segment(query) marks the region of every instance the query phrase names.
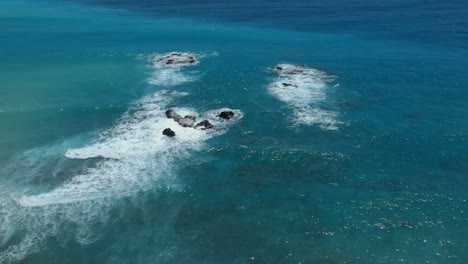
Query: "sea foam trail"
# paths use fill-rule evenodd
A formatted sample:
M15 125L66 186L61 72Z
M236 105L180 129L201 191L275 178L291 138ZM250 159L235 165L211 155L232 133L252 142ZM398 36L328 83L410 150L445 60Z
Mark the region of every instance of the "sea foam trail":
M40 250L47 239L52 237L60 243L67 243L71 240L83 244L89 244L99 239L101 229L107 225L110 211L115 209L115 203L125 197L138 202L135 193L156 189L171 189L178 188L174 176L174 170L190 158L193 152L203 149L206 140L224 133L243 116L242 111L222 108L199 114L195 109L181 108L170 108L182 115L194 115L199 120L207 119L214 125L214 129L202 130L182 127L172 119L165 118L165 110L177 98L188 94L175 91L162 90L149 95L133 103L128 110L116 123L113 127L102 133L87 145L78 148L69 146L77 146L76 142L54 146L45 149L41 147L27 152L17 160L12 162L12 167L18 168L25 167L20 170L29 173L25 178L34 178L45 173L61 172L74 173L66 168L66 163L73 160L94 159L83 163L83 166L94 165L90 167L82 167L76 175L49 191L41 192L32 184L21 189L11 188L6 185L0 185L0 263L18 263L31 254ZM232 110L236 117L228 122L217 117L220 111ZM176 137L170 138L162 135L162 129L169 127L177 133ZM175 81L164 84L168 86L180 82ZM47 166L42 166L45 160L50 161ZM170 80L176 80L170 74Z
M104 158L95 168L90 168L86 173L76 176L68 182L50 192L31 196L23 196L18 200L22 206L33 207L67 203L113 196L127 196L137 191L142 191L152 187L159 177L171 174L175 164L183 160L189 156L191 151L199 150L207 139L225 132L226 128L236 120L222 121L214 115L225 109L214 110L200 115L194 109L178 108L172 108L183 116L188 115L197 116L199 120L208 119L216 128L209 130L202 130L181 126L172 119L168 119L165 115L165 111L172 98L176 96L184 96L185 94L176 92L160 91L141 100L128 112L121 118L115 126L102 134L99 139L89 145L82 148L68 150L64 156L74 159ZM170 128L178 135L173 138L165 137L161 132L166 128ZM242 117L242 113L235 109L237 120Z
M202 130L182 127L172 119L165 117L165 111L175 98L188 95L180 92L160 91L147 96L136 102L117 122L115 126L104 132L94 141L84 147L68 149L64 155L69 159L84 159L97 158L97 164L50 191L34 195L23 195L10 190L0 189L0 193L5 194L0 200L0 247L10 242L19 232L25 232L25 236L21 238L19 242L9 246L0 253L0 263L19 262L30 254L40 250L45 240L52 237L63 243L71 240L84 244L89 244L99 239L100 229L105 227L110 213L116 203L124 197L134 198L136 193L161 188L178 188L173 173L176 168L190 158L194 151L202 149L206 140L222 134L243 117L243 113L239 110L224 108L198 114L194 109L182 108L170 108L182 115L194 115L199 120L208 120L214 125L213 129ZM222 111L234 111L235 119L224 120L216 116ZM173 129L177 135L171 138L162 135L162 130L167 127Z
M327 99L327 90L330 84L336 77L323 71L305 66L292 64L278 64L273 70L278 75L268 87L269 92L278 99L289 105L292 109L294 115L292 121L294 124L315 125L319 125L322 129L329 130L337 130L340 123L337 119L338 114L332 111L321 109L317 104Z

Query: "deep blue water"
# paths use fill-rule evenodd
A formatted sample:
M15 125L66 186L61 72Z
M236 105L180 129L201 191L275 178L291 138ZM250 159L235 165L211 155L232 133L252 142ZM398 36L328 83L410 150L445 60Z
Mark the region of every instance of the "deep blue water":
M243 0L201 1L197 0L159 1L152 0L144 1L109 0L78 0L82 3L97 4L112 8L133 10L146 14L152 14L170 16L191 16L203 21L223 21L239 23L248 25L276 27L303 31L349 33L370 36L383 36L400 39L416 41L421 45L429 45L436 44L448 47L455 47L466 48L468 36L468 22L466 18L468 14L468 6L465 1L455 0L444 2L433 0L385 1L352 0L314 1L294 0L290 1L276 0L271 1L259 0L255 1Z
M462 1L278 1L122 1L82 0L78 1L2 0L0 10L0 263L399 263L468 263L468 208L468 106L468 5ZM214 130L183 129L163 115L168 108L214 121ZM189 52L198 58L199 64L183 68L159 67L153 60L172 51ZM282 76L270 70L278 64L307 65L305 76ZM236 120L221 122L215 115L225 108L234 109ZM160 131L168 126L176 130L176 138L165 138ZM296 86L282 87L282 82L290 82Z

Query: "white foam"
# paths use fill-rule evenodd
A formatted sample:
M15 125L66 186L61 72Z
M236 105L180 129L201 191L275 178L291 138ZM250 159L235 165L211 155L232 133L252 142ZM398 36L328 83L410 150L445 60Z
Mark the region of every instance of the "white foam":
M98 229L105 225L114 205L124 197L131 201L136 197L135 193L151 189L168 188L173 189L179 187L172 171L185 161L190 159L192 152L203 148L205 140L226 132L228 126L238 121L242 116L241 111L235 110L237 117L231 122L218 120L213 110L200 115L194 109L180 108L172 108L182 115L194 115L198 117L197 121L208 119L216 127L205 130L182 127L173 120L165 118L165 110L175 97L188 95L184 93L165 90L149 95L134 103L131 107L117 122L115 126L104 132L89 144L79 148L70 148L80 142L74 139L64 144L59 144L46 148L39 148L29 151L12 164L15 176L23 189L6 190L5 185L0 185L0 245L4 250L0 252L0 263L20 262L29 255L40 250L47 238L54 237L60 243L66 243L70 240L83 244L88 244L97 240L100 233ZM50 177L63 176L64 168L70 160L64 159L63 154L69 159L83 159L98 158L82 166L87 166L91 163L96 164L86 169L79 168L80 172L56 188L41 193L34 184L26 185L45 172L51 173ZM170 86L193 81L198 78L198 72L188 72L179 67L158 67L151 63L152 75L149 81L162 86ZM177 137L171 138L162 135L162 130L168 127L175 131ZM73 171L64 170L68 173Z
M197 81L199 77L198 77L196 72L186 73L182 72L181 69L175 68L169 68L165 69L155 69L154 71L146 81L150 84L160 86L174 86L186 83Z
M18 200L22 206L33 207L68 203L112 196L127 196L134 192L150 188L156 179L164 175L169 175L174 166L174 162L188 157L190 151L198 150L202 147L204 141L216 135L224 133L226 127L240 119L244 115L238 110L233 110L236 116L234 120L222 121L215 116L228 108L210 111L201 116L197 114L195 110L183 108L172 108L182 116L189 115L197 116L199 121L206 119L215 125L214 129L202 130L181 126L172 119L166 118L165 113L166 107L172 97L181 94L158 92L141 100L136 108L126 113L113 128L105 132L93 143L82 148L68 150L64 156L73 159L106 158L94 168L89 169L85 174L76 176L68 182L56 189L46 193L30 196L23 196ZM176 137L171 138L164 136L161 132L166 128L170 128L176 133Z
M0 253L0 263L19 262L31 254L40 250L45 240L51 237L64 244L71 240L84 244L91 244L99 238L99 229L105 226L116 202L122 198L131 199L137 197L134 193L160 188L177 188L177 181L173 177L173 170L190 158L194 151L200 150L207 139L225 133L229 126L239 121L244 114L238 110L232 110L236 114L233 120L221 120L217 115L222 111L231 110L226 108L214 110L199 114L194 109L182 108L172 108L179 114L197 116L197 121L208 120L216 126L212 129L202 130L182 127L173 120L166 118L165 111L175 97L188 95L185 93L166 91L159 91L134 103L130 109L118 120L115 126L104 132L95 140L83 147L68 149L64 155L70 159L80 159L97 158L95 167L91 167L50 191L31 195L28 189L9 189L4 185L0 185L0 245L4 246L8 243L12 243L11 239L21 233L26 234ZM42 161L50 159L55 160L57 155L64 152L63 148L78 143L73 140L73 144L63 144L27 153L24 159L20 159L16 165L25 164L34 174L38 173L34 166L41 168ZM162 135L162 129L169 127L176 132L176 137L170 138ZM51 162L57 166L64 166L59 162ZM36 193L35 187L29 187Z
M159 54L160 53L151 54L148 58L151 65L152 71L148 79L148 83L153 85L164 86L174 86L179 85L184 83L196 81L198 78L197 72L188 72L183 69L198 64L200 58L205 56L201 54L190 53L186 52L169 52L171 53ZM166 64L169 59L174 61L174 64ZM187 63L187 61L193 59L194 63ZM179 54L175 57L174 54Z
M305 106L305 107L298 108L294 109L294 114L293 123L297 125L301 124L308 125L316 125L320 126L323 130L337 130L342 122L338 121L337 118L338 114L335 112L322 109Z
M91 229L102 225L107 219L109 208L108 203L102 202L97 206L94 204L75 204L71 206L25 207L24 207L15 202L15 198L10 196L3 196L0 200L0 217L1 245L3 246L16 235L20 241L9 246L4 250L0 252L0 263L16 263L20 262L29 255L40 250L45 240L50 237L55 237L58 242L64 243L69 240L74 240L82 244L89 244L95 241L100 234ZM24 232L24 236L20 235Z
M321 109L316 105L320 102L326 100L329 83L336 77L320 70L300 65L288 64L278 64L273 70L279 75L268 87L269 92L278 99L288 104L293 109L294 115L293 120L294 124L315 125L319 125L322 129L333 130L337 129L340 122L336 119L338 114L334 112Z

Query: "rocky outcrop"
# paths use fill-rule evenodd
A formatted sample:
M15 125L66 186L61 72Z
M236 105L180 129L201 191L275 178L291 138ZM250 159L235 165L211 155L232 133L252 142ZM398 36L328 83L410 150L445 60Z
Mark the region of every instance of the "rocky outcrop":
M199 128L203 130L208 129L214 128L213 127L213 125L207 120L203 120L205 121L200 122L197 124L196 124L195 128Z
M171 53L163 55L159 57L155 58L154 63L155 65L163 67L169 67L174 66L181 67L193 65L197 64L198 62L194 55L189 53L179 52L171 52Z
M196 120L197 118L195 116L187 115L183 117L177 114L174 110L170 109L165 112L166 117L175 121L181 126L185 128L192 128L202 130L213 129L214 125L208 120L204 120L197 123ZM226 108L219 110L215 112L213 110L212 114L208 114L208 116L214 117L214 116L218 117L222 119L229 120L236 119L242 116L241 114L237 114L233 111ZM163 131L163 134L170 137L175 136L175 132L168 128Z
M162 134L169 137L174 137L176 135L174 131L173 131L169 128L167 128L163 130Z
M235 115L233 111L223 111L217 116L223 119L229 120L233 118L234 118Z
M185 119L189 119L195 121L196 119L196 117L194 116L187 115L183 118Z
M167 110L166 113L166 117L172 119L173 119L177 122L181 119L183 118L174 111L172 110Z
M185 116L185 117L178 120L175 120L183 127L193 127L195 125L196 117L192 116Z
M170 119L174 119L180 126L185 127L193 127L199 129L205 130L206 129L210 129L214 127L208 120L205 120L200 122L195 125L196 121L196 117L195 116L187 115L183 118L173 110L167 110L165 113L166 117Z

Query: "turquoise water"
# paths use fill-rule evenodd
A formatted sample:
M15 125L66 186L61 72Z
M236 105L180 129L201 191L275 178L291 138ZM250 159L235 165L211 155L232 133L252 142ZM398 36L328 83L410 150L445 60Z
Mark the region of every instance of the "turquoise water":
M327 26L327 14L309 21L304 13L290 20L249 9L252 13L236 16L237 8L213 7L206 15L193 5L169 6L159 13L125 1L108 3L3 0L0 6L0 263L463 263L467 262L468 209L467 78L466 20L450 16L437 28L419 18L404 34L397 34L383 25L378 12L341 28L346 19ZM163 115L168 108L217 122L213 131L182 129ZM275 84L286 81L269 69L280 63L307 64L312 73L292 80L298 89L276 89ZM200 64L181 68L158 68L152 63L159 55L174 51L194 53ZM215 114L225 108L234 109L237 119L227 122L218 121ZM451 15L467 10L462 2L445 6ZM161 136L161 130L168 126L176 130L177 136L171 139ZM395 31L400 33L408 21L396 21ZM439 6L436 19L443 20L444 11ZM399 5L389 7L388 14L399 11ZM374 35L380 24L384 33Z

